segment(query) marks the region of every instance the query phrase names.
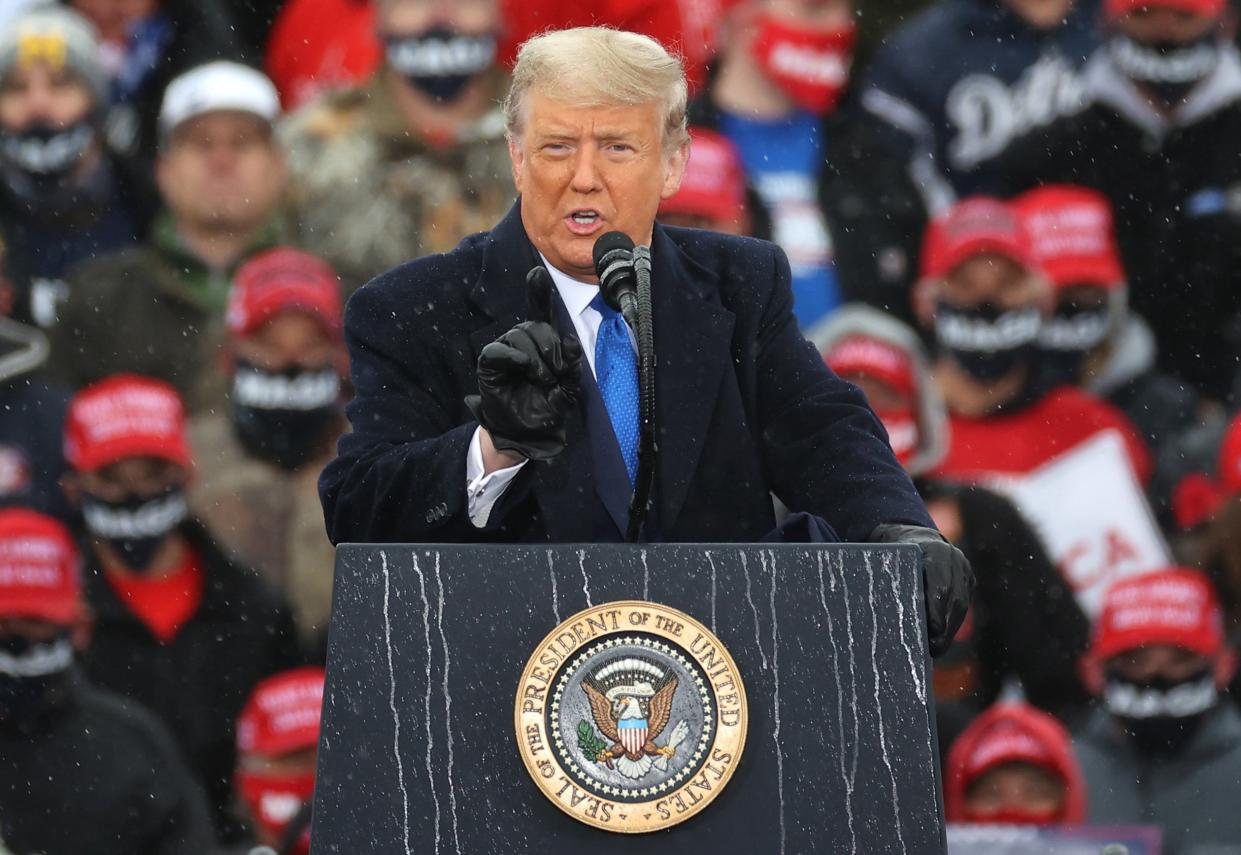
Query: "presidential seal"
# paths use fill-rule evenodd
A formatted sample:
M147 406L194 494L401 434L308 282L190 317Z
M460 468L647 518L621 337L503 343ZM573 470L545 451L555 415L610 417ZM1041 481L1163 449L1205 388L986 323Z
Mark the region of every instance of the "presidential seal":
M640 601L620 601L589 608L560 623L538 646L523 672L516 699L515 722L522 760L538 787L557 807L580 821L608 831L631 833L654 831L680 823L705 808L726 785L740 760L748 725L744 686L733 660L714 634L685 613L658 604Z

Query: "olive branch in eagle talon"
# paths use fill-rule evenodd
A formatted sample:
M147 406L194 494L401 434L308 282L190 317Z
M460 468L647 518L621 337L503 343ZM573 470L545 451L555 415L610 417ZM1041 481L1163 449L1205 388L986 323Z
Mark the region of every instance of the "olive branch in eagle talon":
M664 746L655 743L668 724L678 683L677 677L654 661L641 656L629 656L604 663L583 679L581 685L589 701L595 726L602 735L600 740L585 718L579 722L577 730L579 747L586 756L630 778L640 778L652 769L667 771L669 758L673 757L677 747L689 733L686 721L679 722Z

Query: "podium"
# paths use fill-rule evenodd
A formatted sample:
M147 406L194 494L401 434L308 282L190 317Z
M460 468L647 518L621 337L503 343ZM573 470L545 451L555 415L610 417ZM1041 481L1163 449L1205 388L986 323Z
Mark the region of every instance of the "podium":
M342 545L338 552L312 839L315 855L372 853L594 855L666 851L680 855L850 853L854 855L944 855L944 828L918 548L913 546L664 544L558 546ZM513 716L524 669L549 632L578 611L617 601L647 601L681 611L713 633L732 656L749 701L745 745L728 782L701 811L673 827L641 834L617 834L579 822L543 794L523 762Z

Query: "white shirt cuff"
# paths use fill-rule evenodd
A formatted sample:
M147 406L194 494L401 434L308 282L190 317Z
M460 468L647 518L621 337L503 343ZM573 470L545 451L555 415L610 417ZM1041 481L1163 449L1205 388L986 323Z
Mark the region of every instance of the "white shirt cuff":
M505 492L512 481L527 461L524 460L512 466L485 473L481 447L480 427L474 433L468 450L466 464L467 492L467 508L471 523L478 529L487 526L494 505Z

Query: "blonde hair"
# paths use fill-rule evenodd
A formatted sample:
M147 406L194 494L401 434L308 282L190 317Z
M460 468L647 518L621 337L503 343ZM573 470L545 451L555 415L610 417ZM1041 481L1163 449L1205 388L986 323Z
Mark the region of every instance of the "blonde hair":
M561 103L576 107L587 107L659 103L664 117L662 136L665 150L672 150L689 142L686 120L688 89L682 62L655 40L644 35L602 27L582 27L544 33L533 37L521 44L512 73L512 83L503 105L506 131L510 140L516 139L522 128L526 95L532 89L540 90Z

